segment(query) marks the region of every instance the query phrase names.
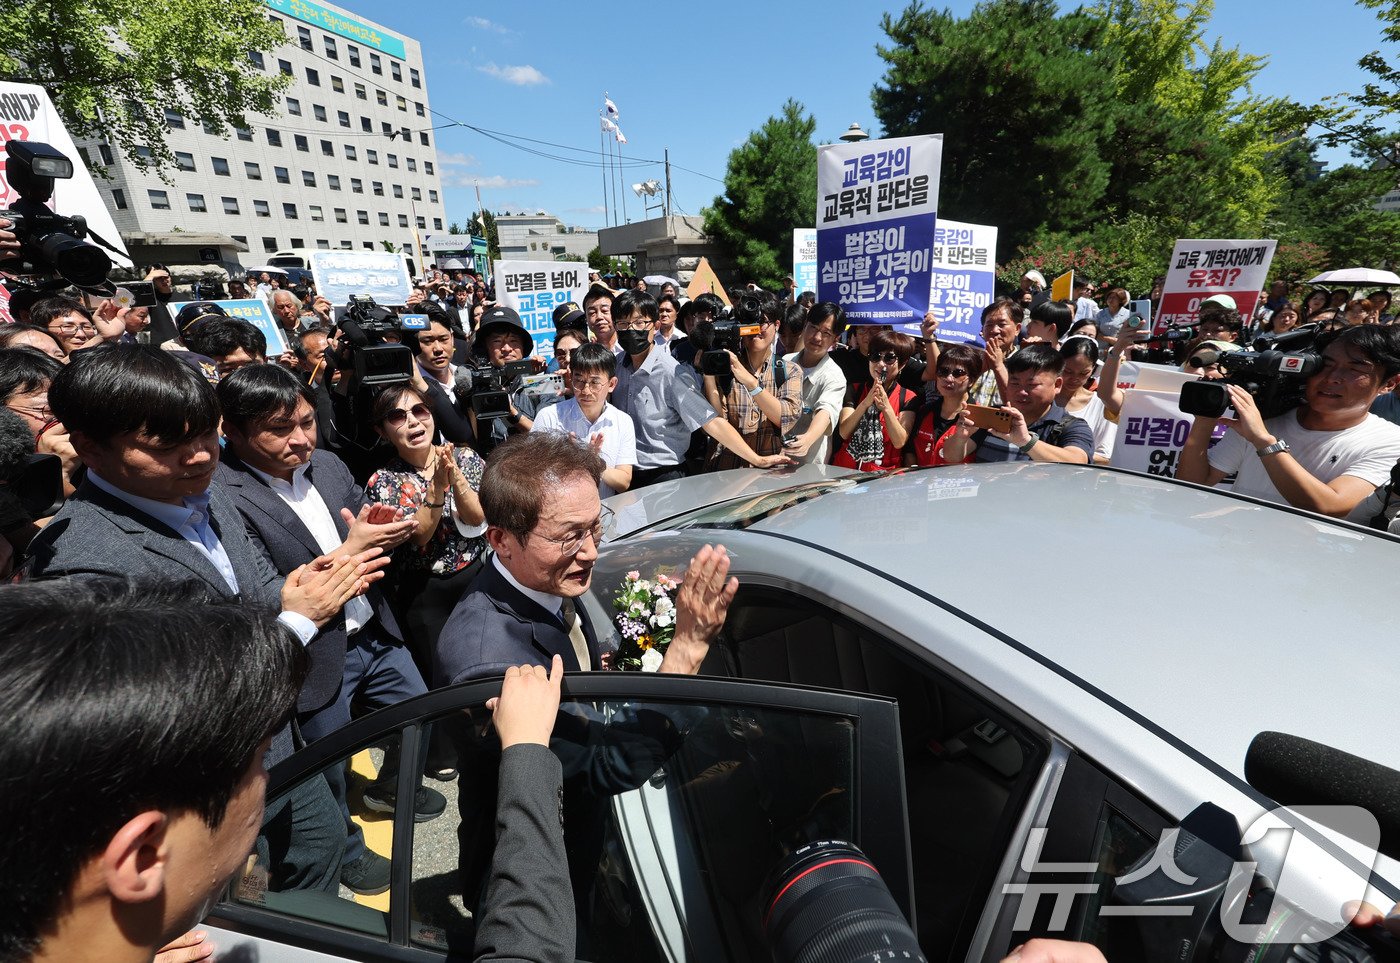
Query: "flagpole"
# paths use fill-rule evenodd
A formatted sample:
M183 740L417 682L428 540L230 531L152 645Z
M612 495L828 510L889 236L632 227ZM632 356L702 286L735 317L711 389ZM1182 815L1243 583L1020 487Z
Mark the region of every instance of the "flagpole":
M627 214L627 208L626 195L624 191L622 199L624 218L630 224L630 218ZM619 140L617 147L620 173L622 169L622 161L623 157L621 149L622 145ZM625 175L623 175L624 188L625 186Z
M608 221L608 191L609 169L606 161L601 169L603 177L603 188L604 194L603 211L605 218L605 226L611 226ZM607 133L600 123L600 147L604 149L599 154L605 154L606 148L606 139Z
M618 212L618 198L621 188L621 172L620 165L612 161L612 155L615 145L616 136L614 132L609 138L609 146L608 148L610 160L612 164L616 179L614 183L613 202L613 213L614 223L617 225L624 223L619 217Z

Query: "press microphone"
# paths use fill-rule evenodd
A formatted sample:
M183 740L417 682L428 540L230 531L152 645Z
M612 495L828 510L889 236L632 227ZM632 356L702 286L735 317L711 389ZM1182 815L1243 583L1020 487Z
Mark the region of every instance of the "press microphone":
M1285 806L1329 805L1358 807L1372 813L1380 827L1379 851L1393 859L1400 859L1400 772L1377 763L1302 737L1266 730L1254 738L1246 754L1244 772L1249 784Z

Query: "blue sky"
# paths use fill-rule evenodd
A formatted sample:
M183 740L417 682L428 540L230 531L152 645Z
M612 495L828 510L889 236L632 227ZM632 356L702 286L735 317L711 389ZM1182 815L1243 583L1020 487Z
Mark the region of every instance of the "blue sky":
M874 49L881 40L880 11L901 11L900 6L717 0L699 6L625 0L605 5L553 2L462 4L435 1L394 5L344 0L339 5L420 40L431 105L442 115L486 129L596 152L601 148L598 115L605 90L620 110L627 159L658 159L671 150L673 204L679 212L696 214L720 192L728 154L789 97L797 98L817 118L817 140L832 141L854 120L868 130L876 126L868 95L884 68ZM1355 65L1361 55L1380 46L1375 15L1345 0L1273 0L1219 0L1211 34L1271 60L1254 84L1256 92L1308 101L1361 86L1363 74ZM449 218L465 222L477 206L471 184L479 180L485 206L495 211L547 211L574 225L604 226L602 170L533 156L464 128L440 129L437 145ZM626 185L663 174L657 164L625 170ZM641 203L628 188L624 194L629 220L643 219ZM598 156L532 145L561 156L596 162ZM971 0L955 0L950 7L960 15L972 7ZM1348 160L1344 150L1323 156L1335 166Z

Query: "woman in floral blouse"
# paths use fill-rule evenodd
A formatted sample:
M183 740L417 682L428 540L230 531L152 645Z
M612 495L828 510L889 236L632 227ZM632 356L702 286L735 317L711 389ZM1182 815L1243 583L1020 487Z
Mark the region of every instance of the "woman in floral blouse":
M432 654L443 625L478 569L486 546L484 516L477 494L485 465L481 457L470 448L436 444L433 414L425 395L408 384L388 387L375 399L371 417L377 433L396 449L395 457L371 477L366 488L367 500L398 508L418 522L417 533L394 553L393 569L400 620L411 636L409 643L425 679L431 682Z

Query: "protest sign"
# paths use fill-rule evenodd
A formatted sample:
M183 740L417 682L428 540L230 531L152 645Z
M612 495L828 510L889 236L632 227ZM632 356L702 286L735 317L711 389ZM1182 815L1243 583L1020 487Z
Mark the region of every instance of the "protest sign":
M805 291L817 292L817 233L815 229L799 228L794 230L793 245L793 271L792 276L795 283L794 296L799 295Z
M1277 241L1271 240L1220 240L1178 239L1175 244L1154 329L1158 333L1170 326L1194 324L1198 318L1201 302L1215 295L1224 294L1234 298L1239 315L1246 320L1252 316L1259 294L1265 283Z
M937 134L819 146L818 150L818 300L837 302L845 309L849 323L902 324L918 321L928 311L943 135Z
M558 305L571 301L580 305L588 288L588 264L580 262L537 261L498 261L493 265L498 302L514 309L534 340L534 349L537 356L548 359L553 355L554 324L553 311Z
M931 260L933 271L929 305L939 321L937 340L948 343L969 343L982 348L981 311L993 301L995 280L996 227L963 223L941 218L936 223ZM920 336L921 326L918 322L895 326L896 330L915 336Z
M1179 390L1150 390L1136 388L1126 392L1118 421L1117 430L1109 465L1149 474L1173 477L1194 418L1179 409ZM1223 424L1215 429L1211 444L1215 444L1227 429Z
M1074 282L1074 271L1072 270L1060 275L1053 280L1050 287L1050 299L1057 301L1072 301Z
M379 306L404 306L411 290L407 267L403 256L396 252L312 251L310 255L310 266L318 295L325 297L334 306L341 307L347 304L352 295L370 296Z
M263 334L267 344L266 354L268 358L274 358L290 349L284 332L276 320L266 302L259 298L224 300L209 302L219 306L231 317L246 321L252 324ZM171 301L166 306L173 320L182 308L191 302L177 302Z
M719 296L726 306L731 304L728 295L715 272L709 263L707 258L702 257L693 274L692 279L687 289L687 299L693 300L701 294L712 293Z

